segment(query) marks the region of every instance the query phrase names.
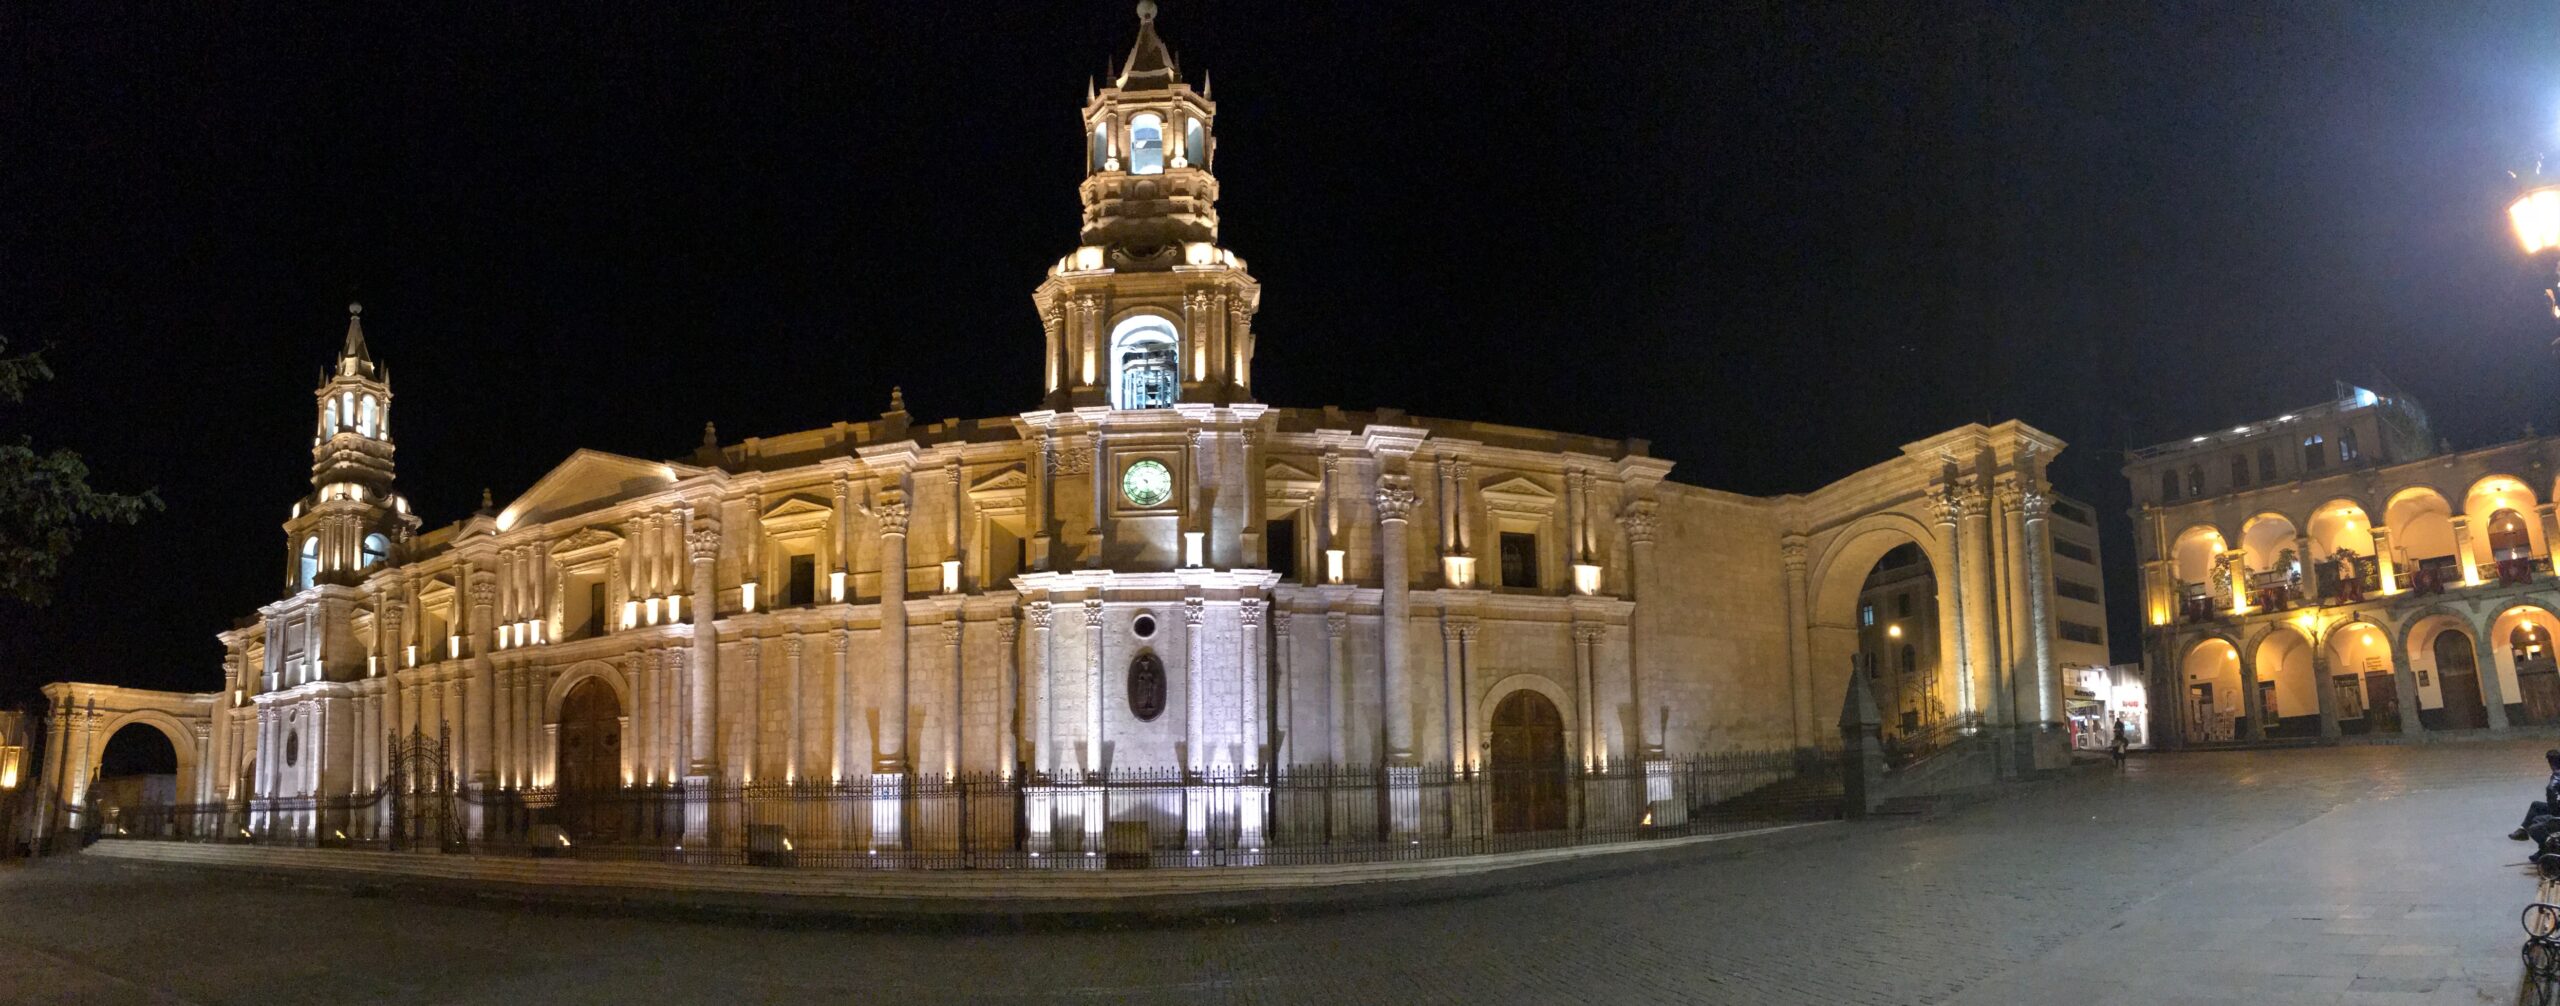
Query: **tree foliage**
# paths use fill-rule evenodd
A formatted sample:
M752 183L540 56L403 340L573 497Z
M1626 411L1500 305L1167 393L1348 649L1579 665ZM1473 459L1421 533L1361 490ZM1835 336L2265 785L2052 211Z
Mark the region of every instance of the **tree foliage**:
M86 523L134 524L147 512L164 508L155 492L124 494L97 491L88 484L89 469L78 453L64 447L40 452L28 437L0 445L0 596L40 605L50 602L52 585ZM15 356L0 355L0 404L21 405L30 387L54 377L39 351ZM5 351L6 339L0 339L0 351Z

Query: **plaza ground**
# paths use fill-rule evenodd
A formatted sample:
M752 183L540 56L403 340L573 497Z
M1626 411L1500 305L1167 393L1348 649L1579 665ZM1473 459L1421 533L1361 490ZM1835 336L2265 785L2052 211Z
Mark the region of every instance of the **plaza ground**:
M2507 1003L2519 1001L2518 912L2536 888L2506 830L2541 784L2543 741L2165 755L1914 822L1820 826L1783 841L1739 842L1648 854L1635 861L1481 880L1474 895L1168 924L1025 930L1001 921L923 931L715 921L386 897L331 884L69 858L0 870L0 1000L11 1002L1365 1002L2034 1003Z

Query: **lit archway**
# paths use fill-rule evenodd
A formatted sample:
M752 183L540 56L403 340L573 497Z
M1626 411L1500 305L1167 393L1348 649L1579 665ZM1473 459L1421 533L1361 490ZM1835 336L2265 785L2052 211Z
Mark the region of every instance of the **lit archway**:
M2266 738L2319 736L2319 701L2312 646L2302 632L2283 622L2271 627L2259 641L2251 658L2257 679L2258 711Z
M2429 729L2473 729L2488 723L2473 626L2465 619L2447 611L2425 616L2412 623L2404 645L2417 682L2422 720Z
M2423 590L2433 585L2463 582L2462 562L2455 554L2455 540L2450 520L2452 509L2441 494L2428 487L2410 487L2395 494L2384 509L2394 561L2405 585Z
M1942 628L1950 614L1941 563L1924 526L1898 514L1878 514L1860 520L1839 536L1814 568L1809 638L1815 714L1836 713L1847 693L1851 673L1865 675L1888 736L1907 736L1978 712L1989 696L1974 696L1959 674L1953 644L1944 641ZM1903 667L1900 653L1905 643L1913 644L1917 667Z
M2402 730L2395 672L2387 632L2371 622L2356 622L2332 628L2328 635L2329 667L2336 696L2341 733L2393 733Z
M2537 605L2520 605L2501 613L2492 623L2487 637L2493 642L2491 657L2500 687L2499 694L2520 708L2521 722L2532 724L2560 723L2560 666L2555 666L2555 646L2560 644L2560 617Z
M2182 717L2189 742L2229 741L2239 737L2239 720L2245 707L2241 697L2242 679L2237 648L2227 639L2218 638L2208 638L2191 646L2181 660Z
M2541 533L2533 516L2537 501L2527 483L2508 475L2492 475L2476 481L2466 493L2463 512L2472 531L2472 553L2464 558L2475 570L2476 579L2487 579L2498 574L2502 562L2508 563L2508 575L2529 570L2531 557L2542 550Z
M2323 599L2357 600L2381 591L2371 521L2364 507L2354 501L2341 499L2325 503L2313 511L2306 528L2310 546L2309 568L2305 582L2306 589Z

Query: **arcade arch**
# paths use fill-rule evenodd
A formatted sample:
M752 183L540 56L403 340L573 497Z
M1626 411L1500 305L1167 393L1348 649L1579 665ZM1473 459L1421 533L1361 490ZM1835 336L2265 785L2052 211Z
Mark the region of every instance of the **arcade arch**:
M2408 628L2405 643L2408 658L2416 676L2421 720L2430 729L2467 729L2485 726L2489 723L2477 656L2476 628L2466 619L2451 612L2439 611L2414 620Z
M2366 620L2334 626L2327 635L2328 664L2337 696L2337 713L2342 733L2397 732L2400 728L2397 684L2387 629Z
M2451 582L2461 577L2460 563L2455 554L2455 540L2451 523L2451 508L2442 495L2428 487L2411 487L2397 492L2385 506L2385 523L2388 528L2396 566L2411 578L2420 572L2432 573Z
M1962 682L1954 646L1944 630L1954 619L1945 562L1927 528L1905 514L1889 513L1863 517L1838 533L1812 569L1808 635L1814 715L1837 709L1848 688L1848 674L1867 672L1869 655L1879 656L1871 687L1884 681L1884 659L1898 660L1905 641L1926 640L1939 644L1915 649L1936 654L1929 667L1895 668L1897 691L1890 696L1878 690L1875 699L1892 732L1901 733L1901 701L1906 692L1914 701L1909 731L1926 731L1943 721L1980 708L1968 682ZM1889 555L1911 572L1913 591L1928 597L1926 606L1915 604L1908 615L1889 605L1869 614L1861 599Z
M2257 677L2258 712L2266 737L2306 737L2319 735L2319 700L2312 645L2302 632L2287 623L2277 623L2261 636L2254 650L2251 661Z
M2243 677L2238 650L2230 640L2212 636L2192 644L2181 660L2183 717L2189 741L2224 741L2238 739L2244 706L2242 698Z
M2560 666L2555 666L2555 646L2560 646L2560 618L2544 606L2527 604L2510 608L2493 619L2487 635L2492 664L2500 687L2499 694L2522 706L2523 723L2538 724L2560 723Z

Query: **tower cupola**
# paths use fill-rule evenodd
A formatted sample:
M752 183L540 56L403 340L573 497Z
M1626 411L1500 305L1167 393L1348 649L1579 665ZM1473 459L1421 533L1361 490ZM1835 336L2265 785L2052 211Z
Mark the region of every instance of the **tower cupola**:
M301 590L320 583L354 583L370 568L392 561L395 543L408 541L418 523L394 488L394 448L390 426L391 391L387 369L373 358L363 332L360 304L349 304L347 328L339 354L315 391L316 426L312 441L311 494L296 506L288 524L287 590Z
M1156 30L1157 4L1141 0L1137 39L1104 88L1089 89L1082 115L1086 173L1079 188L1083 210L1079 247L1055 265L1034 295L1048 336L1044 391L1048 407L1162 408L1181 402L1250 402L1251 318L1258 306L1259 288L1240 258L1219 246L1218 183L1213 173L1216 108L1205 85L1195 90Z

